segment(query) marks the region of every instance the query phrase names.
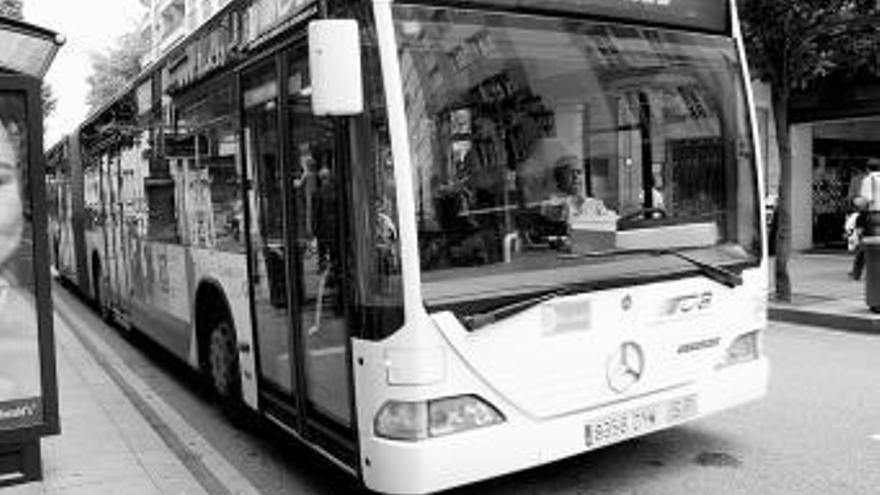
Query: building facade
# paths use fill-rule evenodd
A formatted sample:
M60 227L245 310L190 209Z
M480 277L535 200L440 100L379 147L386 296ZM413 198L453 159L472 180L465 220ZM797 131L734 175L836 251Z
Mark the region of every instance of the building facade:
M141 0L141 4L146 8L146 12L140 25L140 29L143 40L149 47L141 61L141 65L146 68L171 50L190 33L195 31L234 0ZM255 4L270 4L291 3L291 1L272 0L255 2Z
M790 109L792 164L792 248L797 251L813 249L846 250L846 244L843 234L844 219L851 207L846 198L851 178L871 164L880 163L880 84L870 82L829 85L826 91L799 95L794 98ZM760 149L764 157L768 202L774 204L780 183L780 164L771 101L771 88L763 83L753 83L760 138Z

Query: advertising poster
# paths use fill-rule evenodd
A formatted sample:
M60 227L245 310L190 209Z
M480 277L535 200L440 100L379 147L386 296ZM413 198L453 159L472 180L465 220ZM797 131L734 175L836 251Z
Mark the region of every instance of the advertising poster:
M23 93L3 90L0 94L0 431L12 430L41 424L43 411L41 384L37 313L35 308L34 253L31 208L26 169L28 162L27 147L26 101Z

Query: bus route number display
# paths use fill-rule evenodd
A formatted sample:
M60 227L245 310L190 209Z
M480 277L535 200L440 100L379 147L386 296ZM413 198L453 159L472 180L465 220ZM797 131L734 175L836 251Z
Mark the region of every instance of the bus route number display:
M730 29L730 12L728 0L544 0L537 4L531 0L472 0L467 2L463 1L451 2L458 4L481 4L515 10L530 10L553 11L590 15L679 27L716 33L727 33Z

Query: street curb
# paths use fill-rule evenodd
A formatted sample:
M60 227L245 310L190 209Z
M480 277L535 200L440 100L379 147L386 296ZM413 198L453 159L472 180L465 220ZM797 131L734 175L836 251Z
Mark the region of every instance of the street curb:
M833 313L806 309L799 307L780 305L771 305L768 310L768 316L770 320L813 326L823 327L830 330L880 335L880 318L844 315Z

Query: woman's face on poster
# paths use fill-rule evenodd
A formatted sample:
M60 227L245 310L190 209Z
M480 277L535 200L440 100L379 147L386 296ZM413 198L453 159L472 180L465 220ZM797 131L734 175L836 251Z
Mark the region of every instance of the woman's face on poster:
M6 128L0 122L0 267L5 263L18 246L21 238L23 224L21 200L17 161L17 155L12 138Z

